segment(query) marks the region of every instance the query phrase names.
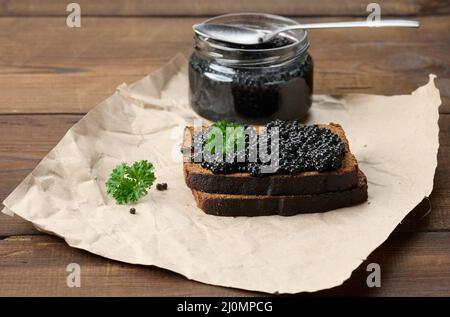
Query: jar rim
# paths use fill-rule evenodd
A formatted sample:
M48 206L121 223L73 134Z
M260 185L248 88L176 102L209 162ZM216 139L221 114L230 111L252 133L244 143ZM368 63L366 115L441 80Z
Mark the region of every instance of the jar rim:
M195 48L211 58L219 59L223 62L240 64L269 63L276 61L281 61L292 58L305 53L309 47L308 34L306 30L299 30L283 32L283 36L288 38L294 42L280 47L270 48L266 48L250 49L231 47L222 44L223 42L212 40L198 33L194 30L194 40L197 42ZM292 19L276 15L262 13L246 12L244 13L234 13L226 14L207 19L202 23L216 23L235 24L249 26L248 25L262 27L264 26L250 23L266 22L266 26L280 27L300 24ZM236 58L240 53L244 53L246 57L243 61Z

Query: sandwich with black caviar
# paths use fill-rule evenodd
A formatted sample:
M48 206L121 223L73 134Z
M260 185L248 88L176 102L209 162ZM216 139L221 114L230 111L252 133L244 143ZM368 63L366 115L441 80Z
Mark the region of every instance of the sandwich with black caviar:
M264 126L242 126L238 124L226 122L217 122L208 127L200 127L197 132L193 127L185 127L183 147L184 159L183 167L186 184L192 191L198 207L206 213L221 216L259 216L276 215L289 216L301 213L323 212L362 203L367 200L367 179L359 167L356 159L350 150L350 146L343 129L339 124L302 125L295 121L287 121L275 120ZM275 129L277 155L267 162L260 158L261 148L266 153L274 152L274 133ZM217 143L217 132L223 134Z

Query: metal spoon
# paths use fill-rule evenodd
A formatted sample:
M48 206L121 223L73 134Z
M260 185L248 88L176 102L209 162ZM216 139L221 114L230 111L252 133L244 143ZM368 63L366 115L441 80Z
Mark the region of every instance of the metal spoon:
M251 45L263 43L269 41L279 33L291 30L300 29L311 29L334 28L368 27L419 27L419 22L411 20L381 20L379 21L360 21L338 22L332 22L316 23L292 25L274 30L264 30L235 25L223 24L213 24L205 23L197 24L193 26L194 31L200 35L220 41L231 43L246 45Z

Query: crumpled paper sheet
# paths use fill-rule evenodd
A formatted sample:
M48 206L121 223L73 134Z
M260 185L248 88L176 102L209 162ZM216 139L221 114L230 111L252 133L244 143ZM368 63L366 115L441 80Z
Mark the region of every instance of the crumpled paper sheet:
M179 146L185 121L196 117L187 104L187 60L179 55L161 69L130 86L121 85L116 93L97 106L69 130L59 143L6 199L4 212L25 218L43 230L64 238L69 245L118 261L162 267L179 273L190 279L212 284L272 293L312 292L342 284L370 253L381 244L408 213L432 190L438 150L438 111L440 97L431 74L428 84L419 88L410 95L382 96L356 94L340 97L316 96L307 123L339 123L344 127L352 149L369 181L369 198L367 203L324 213L283 217L225 218L206 215L196 206L190 191L184 183ZM137 215L130 215L128 206L116 205L113 199L106 195L104 183L113 167L122 162L130 163L142 159L150 160L156 166L157 182L168 182L168 191L158 191L152 188L147 196L136 205Z

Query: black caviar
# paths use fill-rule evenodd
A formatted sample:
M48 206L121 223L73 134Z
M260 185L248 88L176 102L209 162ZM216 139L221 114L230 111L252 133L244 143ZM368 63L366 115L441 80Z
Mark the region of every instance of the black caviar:
M261 133L257 134L253 128L245 125L245 146L236 150L233 162L227 161L225 153L215 152L215 156L205 152L205 139L210 130L206 129L204 132L199 132L194 135L191 150L191 160L195 162L217 174L224 174L240 172L248 172L254 176L267 176L273 174L290 174L308 171L317 171L321 172L334 170L340 167L344 154L344 145L341 139L329 129L320 127L316 125L301 125L296 121L288 121L276 120L268 123L264 128L267 133ZM262 162L259 156L256 160L251 159L250 153L254 149L260 150L265 144L268 155L272 152L270 133L272 128L277 128L279 139L278 145L279 153L277 161ZM274 170L269 172L263 169L269 165L276 166ZM212 159L204 159L209 154Z
M277 118L287 120L297 119L303 117L311 106L311 97L313 89L313 62L311 56L307 53L292 56L287 60L262 63L265 58L270 61L268 51L288 46L294 42L284 37L277 37L268 43L246 46L231 44L223 44L224 47L230 47L239 49L236 58L244 61L251 56L254 65L233 65L222 63L219 59L208 57L195 51L190 58L189 69L190 102L192 107L199 115L213 121L224 120L245 123L259 124L268 122Z

